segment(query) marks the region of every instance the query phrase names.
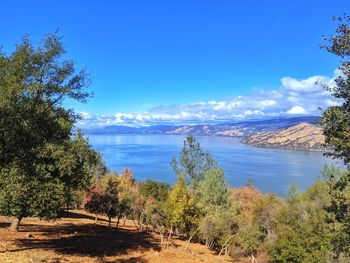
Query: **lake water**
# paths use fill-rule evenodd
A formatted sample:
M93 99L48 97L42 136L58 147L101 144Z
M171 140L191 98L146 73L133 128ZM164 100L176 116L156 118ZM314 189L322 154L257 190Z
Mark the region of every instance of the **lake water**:
M225 176L230 185L235 187L245 185L249 177L253 178L254 185L260 190L264 192L274 192L280 195L285 195L289 186L294 183L299 184L301 189L304 190L314 183L320 175L320 170L324 164L333 162L327 159L319 152L309 152L278 149L274 149L258 148L240 143L240 138L231 137L199 136L197 138L203 149L208 151L216 160L225 173ZM141 180L151 179L157 181L165 182L171 184L176 180L176 176L171 166L171 161L174 156L178 157L185 137L180 135L88 135L89 139L94 148L101 153L104 160L110 170L121 171L125 168L131 169L136 179Z

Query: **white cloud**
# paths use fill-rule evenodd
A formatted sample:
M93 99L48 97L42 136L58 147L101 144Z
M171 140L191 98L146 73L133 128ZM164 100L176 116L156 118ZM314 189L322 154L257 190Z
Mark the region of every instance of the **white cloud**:
M150 109L148 112L128 113L117 113L113 115L93 115L86 112L81 113L83 119L80 123L81 126L129 125L147 125L161 123L208 123L239 120L241 119L270 117L294 115L320 115L319 107L324 108L331 106L336 105L340 102L333 98L329 92L324 90L323 85L334 85L334 79L340 74L337 69L332 78L324 76L312 76L308 78L300 80L290 77L285 77L281 79L281 86L275 89L263 90L243 96L237 96L222 100L212 100L205 102L197 102L179 105L161 106Z
M294 106L289 110L287 112L288 114L297 115L303 115L308 113L303 107L299 106Z

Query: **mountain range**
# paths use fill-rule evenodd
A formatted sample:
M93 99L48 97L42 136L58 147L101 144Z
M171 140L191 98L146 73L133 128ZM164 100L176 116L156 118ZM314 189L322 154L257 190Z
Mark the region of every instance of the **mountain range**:
M276 118L260 120L256 120L242 121L213 124L174 125L170 124L148 126L134 127L120 125L116 125L94 128L87 128L83 129L85 134L164 134L195 135L199 136L203 135L226 136L232 136L247 137L257 133L275 131L285 129L298 124L303 123L316 124L320 120L320 116L300 116L302 117L280 118Z

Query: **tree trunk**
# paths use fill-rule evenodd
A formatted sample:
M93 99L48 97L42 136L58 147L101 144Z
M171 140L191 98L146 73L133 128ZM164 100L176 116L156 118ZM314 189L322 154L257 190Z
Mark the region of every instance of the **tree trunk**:
M160 233L161 241L161 245L160 243L161 247L164 245L164 235L161 231Z
M107 218L109 219L108 224L109 229L111 225L111 217Z
M137 230L139 230L139 228L136 223L135 219L133 219L134 224Z
M170 240L173 232L173 226L171 225L168 237L168 239L167 237L168 241Z
M120 219L118 216L117 219L116 228L118 228Z
M191 240L200 229L206 226L207 225L201 225L203 226L199 226L188 240L186 240L185 251L188 251L188 247Z
M20 215L19 217L15 217L11 224L10 229L10 231L18 231L18 228L20 223L22 219L22 218Z
M140 230L143 231L143 222L144 212L142 212L139 218L139 220Z
M97 223L98 219L98 214L95 214L95 225Z
M127 216L124 216L123 226L125 227L126 225Z
M221 256L222 252L227 248L228 242L237 234L233 234L235 235L232 235L227 239L222 247L222 250L221 248L219 255L218 253L218 257ZM225 252L226 254L226 251Z
M67 215L69 212L69 208L70 198L69 194L68 194L66 202L66 211Z

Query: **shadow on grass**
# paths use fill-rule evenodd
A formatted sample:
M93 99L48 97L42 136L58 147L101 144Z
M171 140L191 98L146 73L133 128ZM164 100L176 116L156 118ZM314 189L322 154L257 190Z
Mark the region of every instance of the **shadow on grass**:
M59 253L69 255L76 255L96 257L107 256L113 256L127 254L129 250L139 250L143 251L151 249L158 251L160 250L159 245L153 241L151 237L146 233L136 232L138 231L110 228L104 226L92 224L79 225L69 224L64 225L50 226L37 226L37 228L44 233L42 234L43 238L36 238L34 233L34 238L27 238L17 239L16 243L20 247L9 252L37 249L43 249L54 250ZM124 261L127 262L142 262L140 260L130 261ZM30 228L30 232L35 232L34 229Z
M120 259L116 262L121 263L145 263L150 262L140 257L131 257L127 259ZM114 261L106 261L102 260L99 262L104 263L115 263L116 261L112 260Z
M87 214L83 214L69 211L70 212L63 211L60 213L60 217L62 218L66 218L83 219L89 219L95 221L95 217ZM98 217L98 222L108 222L108 220Z
M0 228L6 228L10 227L11 223L7 222L0 222Z

